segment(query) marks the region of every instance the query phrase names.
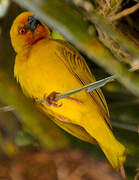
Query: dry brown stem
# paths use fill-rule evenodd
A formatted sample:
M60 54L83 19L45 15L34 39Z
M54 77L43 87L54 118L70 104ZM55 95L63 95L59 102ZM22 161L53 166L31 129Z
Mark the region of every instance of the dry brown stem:
M139 3L137 3L137 4L120 12L121 13L118 13L110 18L109 17L110 21L115 21L120 19L123 18L123 17L133 13L139 9Z

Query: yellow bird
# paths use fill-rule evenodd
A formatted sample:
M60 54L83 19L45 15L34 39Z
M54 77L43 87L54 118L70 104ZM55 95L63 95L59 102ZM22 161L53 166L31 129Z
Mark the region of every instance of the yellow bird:
M10 32L12 45L17 54L15 59L14 74L17 80L20 84L25 94L29 97L38 100L46 99L39 105L46 113L50 115L52 120L63 129L82 140L92 143L98 143L112 166L116 169L120 169L125 161L125 147L117 141L112 132L109 115L109 113L105 99L100 89L95 90L89 93L85 90L63 99L56 102L55 98L57 93L63 93L70 90L78 88L95 81L95 79L87 65L84 59L75 48L74 48L68 43L62 40L52 40L49 28L36 19L33 13L29 12L23 12L14 21Z

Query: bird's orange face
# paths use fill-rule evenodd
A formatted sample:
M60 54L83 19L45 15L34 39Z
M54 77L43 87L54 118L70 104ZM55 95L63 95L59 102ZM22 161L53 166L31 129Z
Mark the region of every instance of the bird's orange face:
M14 20L14 21L10 32L12 44L16 52L18 52L22 50L24 48L26 48L30 46L39 40L45 38L50 38L50 32L49 28L45 25L41 23L40 22L40 21L36 19L33 13L29 12L25 12L21 14Z

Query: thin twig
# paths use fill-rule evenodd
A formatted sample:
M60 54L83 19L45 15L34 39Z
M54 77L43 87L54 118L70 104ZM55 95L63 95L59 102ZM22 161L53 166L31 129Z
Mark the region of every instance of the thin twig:
M121 175L123 179L124 180L126 180L126 176L124 166L121 166L120 171Z
M61 99L66 98L71 95L79 92L86 89L88 93L89 92L90 92L98 88L102 87L108 83L109 82L113 81L116 77L115 75L108 77L92 83L88 84L76 89L70 90L64 93L57 94L55 100L57 101ZM39 104L47 101L46 100L45 98L41 99L36 102Z
M139 104L139 99L136 99L128 101L123 101L112 103L111 104L111 109L119 108L124 107L131 105L135 105Z
M134 72L138 70L139 70L139 65L137 60L136 63L132 64L133 67L130 69L130 72Z
M135 180L139 180L139 173L138 171L134 179ZM139 171L139 168L136 170Z
M115 15L109 18L111 22L112 21L119 20L119 19L123 18L123 17L128 15L138 10L139 8L139 3L137 3L137 4L133 6L130 8L128 8L119 13L118 13Z
M14 111L16 109L12 106L3 106L5 107L0 107L0 112L5 112Z
M112 122L112 126L116 128L119 128L127 130L134 132L139 133L139 126L131 124L124 123L113 121Z
M109 77L108 77L104 79L91 83L80 88L75 89L64 93L58 94L57 93L56 100L57 100L68 97L69 96L76 93L81 91L87 89L88 92L90 92L94 90L103 86L109 82L110 82L114 80L116 76L114 75Z

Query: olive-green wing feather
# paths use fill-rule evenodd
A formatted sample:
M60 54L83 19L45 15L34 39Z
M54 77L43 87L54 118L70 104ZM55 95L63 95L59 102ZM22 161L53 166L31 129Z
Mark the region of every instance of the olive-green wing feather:
M58 41L58 47L57 45L58 51L56 51L56 55L59 56L59 57L71 72L83 85L87 85L88 84L96 81L94 76L93 76L84 59L78 52L78 51L71 46L71 45L66 42L60 40L56 40ZM103 94L101 90L99 89L97 89L89 93L97 105L100 112L110 127L111 127L108 108ZM61 43L61 47L60 45Z

